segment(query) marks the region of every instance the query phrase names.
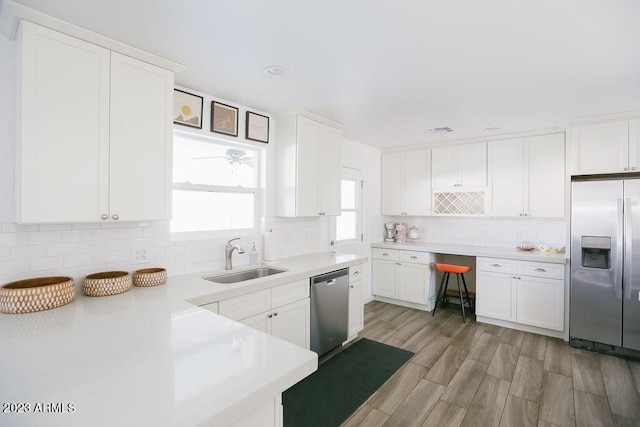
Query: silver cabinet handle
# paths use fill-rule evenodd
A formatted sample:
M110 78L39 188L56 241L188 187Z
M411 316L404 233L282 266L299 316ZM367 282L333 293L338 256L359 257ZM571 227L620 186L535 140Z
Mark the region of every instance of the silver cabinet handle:
M628 168L626 167L623 168L624 171L628 171Z
M414 259L418 259L418 257L416 256L412 256L409 258Z
M323 216L326 215L326 212L319 212L319 215Z
M629 168L632 170L636 170L636 169L635 165L634 167Z
M538 272L546 272L546 270L542 268L536 268L535 271Z
M387 253L382 253L382 256L389 256L389 254Z
M119 215L115 214L112 216L113 221L114 220L118 220L119 219Z
M502 266L499 264L492 264L491 267L497 268L501 268Z
M109 218L107 214L103 214L101 217L102 220L108 220L108 218Z
M360 274L360 271L356 271L353 273L355 277L355 275L358 275Z
M349 285L350 288L354 288L354 285Z

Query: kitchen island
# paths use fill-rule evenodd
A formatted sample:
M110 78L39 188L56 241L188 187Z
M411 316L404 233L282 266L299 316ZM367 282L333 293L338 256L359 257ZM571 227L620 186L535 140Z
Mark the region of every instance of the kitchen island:
M277 425L281 423L280 393L317 369L317 354L261 332L196 306L321 273L360 264L366 259L352 255L335 255L320 253L282 260L276 267L288 270L276 275L228 285L210 283L202 278L224 272L208 272L169 278L166 285L147 288L134 287L126 293L107 297L88 297L80 292L71 304L51 310L27 314L0 314L0 399L4 405L0 418L0 426L100 426Z

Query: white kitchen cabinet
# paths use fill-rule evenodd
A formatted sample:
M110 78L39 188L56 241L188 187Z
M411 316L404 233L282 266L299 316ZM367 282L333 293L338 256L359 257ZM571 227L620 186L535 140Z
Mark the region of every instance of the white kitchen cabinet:
M265 333L272 335L304 348L309 348L310 312L310 301L308 297L306 299L275 308L263 313L244 319L239 320L239 322Z
M276 178L276 215L288 217L340 215L341 190L340 179L340 150L341 130L298 114L293 114L276 119L275 124L277 142L275 146Z
M431 310L433 305L434 285L434 273L431 269L431 265L435 260L435 256L431 253L397 250L389 250L374 248L372 268L373 272L372 282L373 294L378 297L388 298L400 304L404 303L413 304L408 306L422 309Z
M382 154L381 159L381 214L386 215L431 215L431 154L429 149L409 152Z
M432 185L434 189L457 189L473 187L485 187L487 184L487 149L485 141L479 143L463 144L438 147L432 149L432 158L431 162L432 168Z
M476 293L476 315L493 319L504 320L526 325L557 331L564 331L564 265L550 263L495 259L491 258L477 258Z
M310 345L310 314L309 279L302 279L297 281L276 286L272 288L253 292L222 300L218 302L218 311L221 315L261 331L283 339L296 345L309 349Z
M347 342L357 337L358 333L364 329L364 307L363 294L362 265L360 265L349 268L349 304L348 329Z
M640 119L624 120L575 126L571 128L571 175L581 175L615 173L623 173L640 171L640 133L638 132L640 125Z
M565 164L564 133L553 134L488 142L489 182L491 190L491 214L498 216L564 217L565 203Z
M22 20L19 35L17 115L16 221L26 223L82 222L169 219L170 213L171 178L173 73L89 43Z

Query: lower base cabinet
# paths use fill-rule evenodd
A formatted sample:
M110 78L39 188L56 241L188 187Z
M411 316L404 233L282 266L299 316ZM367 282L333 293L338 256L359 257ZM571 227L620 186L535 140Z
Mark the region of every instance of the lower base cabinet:
M357 337L358 333L364 329L364 301L363 296L362 265L349 268L349 303L348 326L347 342Z
M476 315L558 331L564 331L564 297L565 293L564 270L564 265L547 263L488 258L477 258L476 293Z
M372 291L375 296L389 298L401 302L415 304L417 308L431 310L434 302L434 275L430 265L435 261L435 254L424 252L373 248L372 279Z
M299 346L305 348L309 349L310 343L310 338L309 334L310 326L310 301L308 297L304 300L300 301L272 309L266 312L238 321L241 323Z

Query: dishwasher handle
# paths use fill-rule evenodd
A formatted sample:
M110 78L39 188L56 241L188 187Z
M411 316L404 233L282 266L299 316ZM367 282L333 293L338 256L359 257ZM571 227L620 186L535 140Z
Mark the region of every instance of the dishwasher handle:
M311 277L311 285L332 281L333 280L335 284L335 280L344 276L348 276L348 269L343 269L335 271L316 276ZM331 282L327 284L332 284Z

